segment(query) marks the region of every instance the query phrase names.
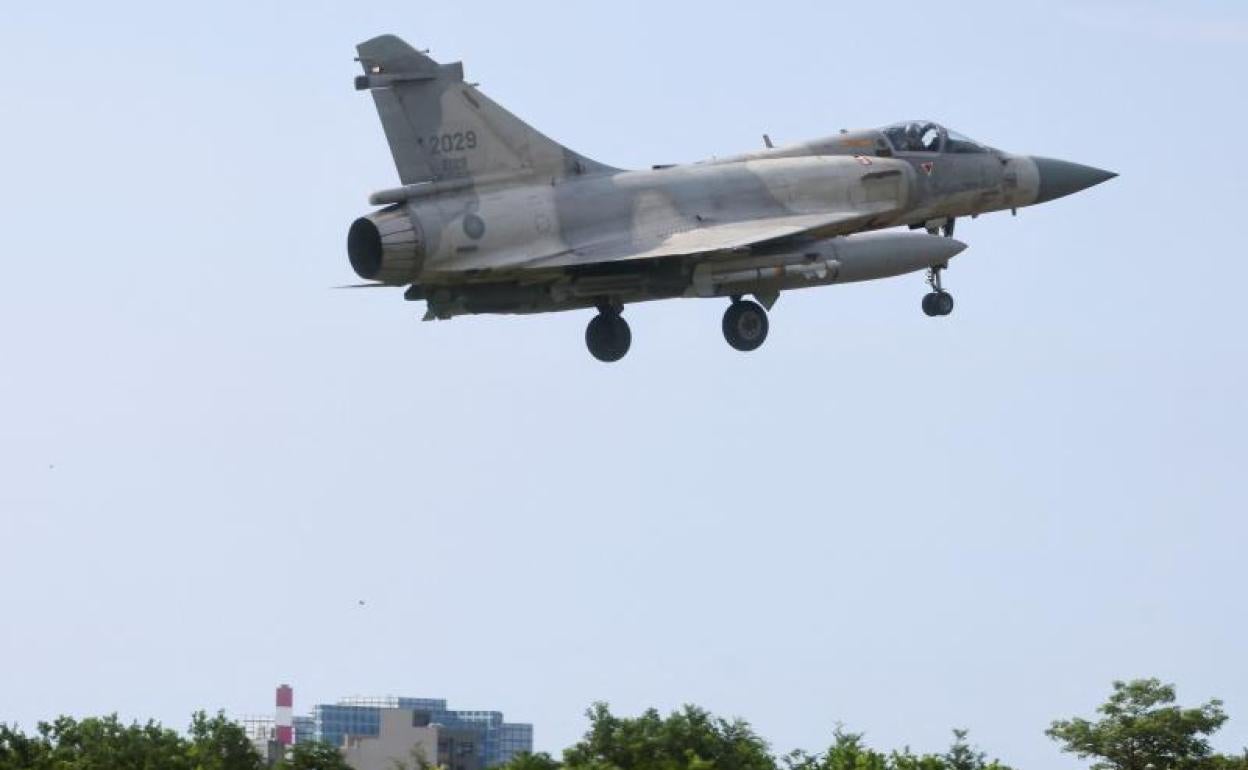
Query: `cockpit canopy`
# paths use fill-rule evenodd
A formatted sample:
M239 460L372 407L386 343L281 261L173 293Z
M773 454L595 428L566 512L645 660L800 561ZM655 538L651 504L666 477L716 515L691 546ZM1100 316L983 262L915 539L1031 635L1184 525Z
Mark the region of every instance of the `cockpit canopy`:
M961 134L951 131L936 123L928 121L908 121L887 127L882 131L897 153L942 153L967 154L988 152L988 148Z

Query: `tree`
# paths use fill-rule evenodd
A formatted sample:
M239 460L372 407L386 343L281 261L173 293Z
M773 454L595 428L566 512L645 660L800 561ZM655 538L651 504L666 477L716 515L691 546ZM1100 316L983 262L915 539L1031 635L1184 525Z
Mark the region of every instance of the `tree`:
M964 729L954 729L953 732L955 740L947 753L943 757L949 770L979 770L985 766L985 754L972 748L967 742L968 731Z
M834 743L822 754L813 755L798 751L786 756L784 761L788 770L1011 770L995 760L988 762L984 753L973 748L967 741L968 732L964 730L953 730L955 741L946 753L918 755L911 752L909 748L887 754L866 747L863 734L847 732L839 726L834 733Z
M25 770L29 768L43 768L49 765L50 748L45 741L27 736L20 731L6 724L0 723L0 770Z
M1206 764L1208 770L1248 770L1248 749L1246 749L1239 755L1232 756L1228 755L1215 755L1209 758Z
M1143 679L1129 682L1115 681L1110 699L1096 710L1104 716L1096 723L1080 718L1053 722L1045 734L1063 744L1063 751L1074 754L1083 759L1095 759L1092 770L1185 770L1209 766L1212 757L1208 737L1219 729L1227 720L1221 701L1214 699L1197 708L1184 709L1176 705L1175 688L1156 679ZM1220 758L1233 763L1232 758Z
M326 743L310 742L295 745L288 757L277 764L274 770L352 770L345 761L340 751L335 747Z
M193 715L189 732L190 742L186 752L194 770L263 770L265 763L240 725L230 720L221 712L210 718L201 710Z
M986 754L978 749L971 746L967 741L969 731L964 729L953 729L954 741L947 753L940 756L948 770L1009 770L1009 768L995 759L990 762L986 760Z
M889 770L889 758L884 754L871 749L865 745L863 733L851 733L838 726L834 732L834 742L823 754L810 754L803 751L795 751L785 757L784 762L788 770Z
M536 754L524 753L513 757L506 765L507 770L560 770L561 763L547 753L541 752Z
M613 715L606 703L597 703L587 713L591 725L580 742L564 751L564 767L608 770L775 770L775 762L769 753L767 744L742 720L729 721L711 716L707 711L689 705L664 718L653 708L636 718L623 718Z
M108 768L118 770L194 770L186 756L186 742L175 732L154 723L123 725L115 714L104 718L88 718L80 721L63 716L50 723L39 723L36 737L24 738L20 741L27 755L24 760L16 760L8 768L41 770L45 768L93 770Z

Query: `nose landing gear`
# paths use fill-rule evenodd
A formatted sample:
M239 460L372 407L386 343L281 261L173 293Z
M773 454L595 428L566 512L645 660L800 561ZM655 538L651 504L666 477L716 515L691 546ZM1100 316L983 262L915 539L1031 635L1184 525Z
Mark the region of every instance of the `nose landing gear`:
M936 266L929 269L927 280L933 291L923 297L922 304L923 312L930 317L942 317L950 315L954 308L954 297L942 288L941 273L948 266Z

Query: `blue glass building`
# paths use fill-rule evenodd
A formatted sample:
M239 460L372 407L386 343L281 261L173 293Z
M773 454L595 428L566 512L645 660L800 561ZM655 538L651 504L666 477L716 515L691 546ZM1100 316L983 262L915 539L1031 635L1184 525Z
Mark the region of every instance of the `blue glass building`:
M492 767L503 764L519 753L532 753L533 727L529 724L505 722L501 711L465 711L449 710L444 699L387 697L383 698L349 698L332 705L316 705L311 717L295 718L296 741L315 740L342 747L346 736L375 737L380 734L382 711L388 709L412 710L414 722L424 726L439 726L460 735L474 734L473 750L481 767Z
M296 716L292 719L296 743L305 743L315 740L316 724L314 717L308 716Z

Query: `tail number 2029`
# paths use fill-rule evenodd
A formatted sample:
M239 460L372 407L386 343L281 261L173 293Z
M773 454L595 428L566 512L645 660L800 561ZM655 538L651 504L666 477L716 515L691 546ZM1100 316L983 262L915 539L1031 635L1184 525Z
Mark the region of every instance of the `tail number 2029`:
M429 136L428 144L431 153L436 155L475 150L478 145L478 138L476 132L471 130L464 132L447 133Z

